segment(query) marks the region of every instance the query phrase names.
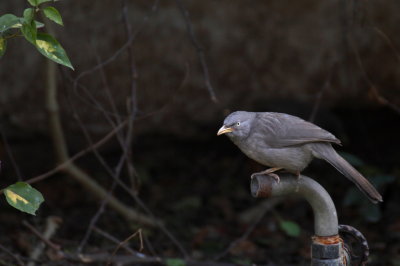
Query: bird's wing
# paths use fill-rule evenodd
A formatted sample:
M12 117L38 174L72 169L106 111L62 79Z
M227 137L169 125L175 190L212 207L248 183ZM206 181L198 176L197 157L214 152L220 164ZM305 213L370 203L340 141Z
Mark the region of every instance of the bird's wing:
M313 142L328 142L340 144L340 140L335 137L334 135L323 129L315 125L300 118L286 114L268 112L266 113L257 113L257 118L253 121L258 125L253 125L256 134L259 134L267 145L273 148L279 148Z

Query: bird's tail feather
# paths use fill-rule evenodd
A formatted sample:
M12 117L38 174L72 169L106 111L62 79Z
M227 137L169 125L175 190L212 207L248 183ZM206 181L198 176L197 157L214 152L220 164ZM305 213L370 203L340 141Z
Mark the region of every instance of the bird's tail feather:
M335 151L331 145L327 143L312 143L311 146L312 146L313 154L315 157L326 160L329 163L356 185L373 203L383 202L382 197L372 184L364 177L360 173Z

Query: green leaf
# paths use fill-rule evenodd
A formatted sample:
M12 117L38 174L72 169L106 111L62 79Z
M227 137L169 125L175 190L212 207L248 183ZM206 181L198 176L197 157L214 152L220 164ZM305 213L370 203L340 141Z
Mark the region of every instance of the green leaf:
M37 5L39 5L46 2L50 2L54 0L35 0L37 1ZM54 1L55 3L55 0Z
M6 14L0 17L0 35L1 33L4 37L5 32L11 29L17 29L22 27L25 22L26 24L26 19L24 18L16 17L15 15L11 14ZM35 24L36 28L40 28L44 27L44 24L38 21L35 21Z
M6 50L7 42L3 37L0 37L0 59L3 56Z
M35 45L37 36L37 28L35 23L36 22L32 20L32 22L28 24L29 23L23 23L22 26L21 31L26 39L27 40L30 42Z
M300 234L300 228L297 223L291 221L283 220L279 223L281 230L282 230L289 236L294 237L298 237Z
M42 194L37 190L32 187L28 184L23 182L18 182L12 185L11 185L4 190L4 193L7 201L10 205L19 210L30 214L35 215L35 213L38 209L40 205L44 200Z
M33 8L26 8L23 13L23 16L26 23L29 24L31 23L34 17L34 13L35 13Z
M44 27L44 23L40 22L35 20L36 28L43 28Z
M50 6L43 8L43 11L47 18L62 26L64 26L60 13L59 14L58 10L51 6Z
M0 33L2 33L10 29L11 28L17 28L22 26L22 24L20 22L20 18L19 18L12 14L6 14L0 17Z
M31 5L36 7L38 5L38 1L36 0L28 0L29 4L31 4Z
M63 48L55 38L48 34L43 33L39 33L37 34L36 43L36 47L39 51L41 53L48 58L55 62L63 65L68 67L72 69L74 69L64 49Z
M168 266L186 266L186 264L184 260L177 258L169 258L165 260L165 264Z
M28 0L28 1L31 5L36 7L43 3L52 1L54 0Z

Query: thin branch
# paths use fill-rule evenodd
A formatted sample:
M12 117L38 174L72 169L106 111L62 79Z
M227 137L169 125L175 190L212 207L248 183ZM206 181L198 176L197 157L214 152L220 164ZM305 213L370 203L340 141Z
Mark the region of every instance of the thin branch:
M155 257L137 257L130 255L117 255L112 258L111 262L116 265L141 265L145 264L154 265L161 265L162 259ZM99 253L101 254L95 253L97 254L65 254L65 259L69 260L69 261L88 264L103 265L99 263L107 263L110 258L110 253Z
M59 107L56 95L57 93L57 84L55 74L55 64L48 60L47 76L46 83L46 101L50 123L49 123L51 134L56 152L56 156L59 162L63 163L69 161L70 158L68 154L66 141L62 127L59 112ZM122 203L116 198L108 194L108 192L85 172L73 163L68 163L63 170L66 173L73 177L94 195L101 199L108 198L110 206L115 210L130 220L133 220L146 225L153 226L159 222L146 216L127 206ZM49 31L51 31L51 27L49 27Z
M256 209L252 209L251 214L251 215L253 215L257 212L256 217L251 218L252 223L251 224L243 234L242 236L238 238L234 241L230 243L228 247L221 253L214 258L216 261L221 259L227 255L230 251L231 250L241 242L247 239L261 221L266 214L268 212L272 209L278 204L283 201L283 198L273 198L275 199L270 199L266 200L259 205L258 204ZM248 218L249 214L248 212L244 215Z
M104 85L104 89L106 93L106 96L109 101L111 108L112 112L116 115L114 115L116 122L117 125L121 122L120 115L118 112L117 107L115 103L114 98L112 95L108 81L106 77L104 66L99 69L101 80L102 78L102 82ZM97 106L100 106L100 110L104 113L105 117L109 120L111 120L111 118L101 105L97 102ZM99 65L101 64L100 56L96 52L96 58Z
M159 0L155 0L148 14L144 17L143 18L141 23L138 27L136 31L132 34L130 39L128 39L126 43L121 46L115 53L105 60L99 64L98 64L92 68L82 72L78 76L74 81L73 86L76 90L79 80L88 75L93 73L98 70L104 67L112 62L122 54L126 49L130 47L130 46L137 36L143 30L149 19L153 14L157 11L158 7Z
M93 229L93 231L104 237L106 239L110 241L115 244L118 244L122 242L113 236L106 232L95 226ZM128 246L126 245L122 245L121 248L125 250L129 253L136 256L140 257L141 256L145 256L145 254L139 253L136 251L135 251Z
M57 252L61 254L63 252L60 252L61 248L61 247L57 245L50 241L50 239L56 232L61 222L61 218L55 216L51 216L46 219L46 226L44 230L43 234L42 234L26 221L23 221L23 225L27 227L44 242L37 244L30 254L30 259L33 260L29 262L27 266L34 266L35 264L34 260L35 261L40 257L43 252L45 246L44 243Z
M55 244L54 243L50 241L50 237L55 233L58 226L57 224L60 222L55 222L55 224L52 220L52 229L45 235L40 232L33 226L25 220L21 223L26 227L35 235L44 243L51 248L57 251L58 251L61 249L59 245Z
M92 145L83 150L82 150L71 157L66 161L60 164L51 170L45 173L25 181L26 183L31 184L41 181L61 171L65 170L66 167L78 159L90 152L100 147L106 143L112 138L113 138L116 133L126 126L127 122L127 120L125 120L105 136L101 139ZM1 190L0 195L2 192Z
M309 118L308 121L313 122L314 122L317 113L318 113L323 96L325 92L330 86L331 85L330 83L332 72L332 70L330 70L324 84L319 91L317 95L316 100L314 104L313 109Z
M122 157L120 162L123 162L122 158L129 160L130 158L130 149L133 133L133 121L135 120L137 108L136 93L137 84L136 83L137 74L136 67L134 63L133 55L133 51L129 49L130 53L130 63L132 79L131 80L131 106L129 109L129 115L127 121L127 129L126 138L124 141L122 134L117 134L117 138L120 143L123 153ZM115 172L109 168L104 160L97 151L96 149L92 149L95 155L105 168L109 174L113 177L114 181L133 197L136 202L153 220L157 220L153 213L149 209L139 197L128 187L120 180L120 163ZM177 247L185 257L188 257L188 253L174 236L167 229L162 222L158 222L157 224L163 233L166 234ZM127 3L123 2L123 16L128 38L130 38L130 25L127 19L127 9L126 4ZM84 127L81 127L90 145L93 146L90 138L88 133ZM127 161L127 165L132 165L130 161ZM186 74L185 77L181 85L181 87L186 78ZM80 121L79 124L83 124Z
M7 154L10 159L12 165L17 176L18 181L19 181L23 180L21 171L16 162L12 152L8 143L8 141L4 132L2 131L1 130L1 135L3 143L4 143L4 147Z
M126 139L124 144L122 147L126 149L127 155L127 161L126 165L129 177L131 181L131 186L134 187L135 181L135 170L133 166L132 157L132 153L130 148L132 143L133 135L133 124L138 110L137 97L137 81L138 75L137 68L135 62L134 54L132 44L128 50L128 54L130 70L130 100L128 106L128 114L131 118L129 120L126 135ZM126 0L122 0L122 16L125 29L126 33L128 39L132 38L132 28L129 22L128 17L128 8Z
M395 54L398 60L400 61L400 54L398 50L395 46L391 39L380 29L378 27L374 26L375 27L372 27L374 31L384 39L387 44L388 44Z
M391 102L386 98L380 94L379 90L370 77L367 72L362 61L359 51L351 35L349 39L351 48L356 58L356 61L362 73L363 77L369 86L369 93L378 103L388 107L398 114L400 114L400 107L395 104ZM376 33L387 43L394 53L397 59L400 61L400 54L398 50L395 46L391 39L381 29L374 25L374 22L369 18L371 17L366 17L368 24L371 25L372 30ZM357 4L359 1L353 1L353 4Z
M109 203L112 208L130 220L136 221L145 225L154 226L159 222L143 214L139 213L135 210L127 206L111 195L99 184L94 180L85 172L76 165L70 162L63 167L64 172L76 179L82 185L100 199L108 198ZM58 103L56 95L57 91L57 83L55 77L54 63L48 63L46 92L47 100L47 108L49 113L51 137L52 137L58 161L62 163L67 162L70 160L67 150L66 140L62 129Z
M23 266L25 265L21 259L20 260L19 256L13 253L8 249L2 245L0 243L0 250L12 257L14 259L18 265Z
M159 256L155 250L152 244L148 238L146 234L143 235L144 242L147 248L146 247L147 253L148 253L152 255L152 256L159 257Z
M205 85L210 95L211 100L215 103L219 102L218 101L213 87L211 83L208 66L206 60L205 56L204 49L200 44L194 32L192 22L191 22L188 10L185 7L181 0L176 0L176 2L181 13L184 19L189 37L192 43L196 50L203 72L204 77Z
M99 209L96 213L92 218L89 224L89 226L85 235L77 249L77 252L80 253L88 240L95 225L100 217L103 213L108 203L112 193L116 187L117 183L116 180L114 180L110 190L109 191L106 198L103 199ZM119 179L123 165L126 160L126 152L122 155L114 173L100 154L97 149L93 149L93 153L111 177L115 177L114 179ZM84 126L81 119L77 112L75 112L74 115L89 144L89 145L93 147L93 142L87 130ZM77 108L72 108L75 110Z
M360 56L359 51L356 46L353 40L351 40L350 43L358 65L366 82L369 84L369 87L371 95L372 96L377 100L377 102L388 107L397 113L400 114L400 107L392 103L380 94L379 91L369 76L365 68Z
M94 228L97 222L100 218L104 211L108 203L110 195L111 195L114 190L116 186L116 182L113 182L113 183L108 193L108 196L104 199L103 199L99 208L95 214L90 221L89 224L88 228L86 232L77 249L77 253L80 254L89 239Z
M371 96L373 96L377 101L379 103L388 107L394 111L398 114L400 114L400 107L395 104L391 103L391 102L381 95L377 88L372 84L371 85L370 90Z
M142 233L142 229L138 229L135 233L132 234L127 238L118 244L116 248L114 250L110 257L110 259L107 263L106 265L110 265L111 263L112 258L114 257L119 249L124 246L133 238L137 236L138 236L140 243L140 247L139 251L140 253L143 249L143 242Z
M157 257L143 257L145 258L130 256L132 255L117 255L113 257L111 262L117 265L142 265L146 264L153 265L166 265L164 259ZM87 263L87 264L92 263L99 263L104 263L108 261L110 254L106 253L99 254L82 254L78 255L70 254L65 254L65 258L70 261L74 262ZM239 264L229 263L225 263L221 262L221 263L210 261L204 261L184 260L186 266L236 266Z

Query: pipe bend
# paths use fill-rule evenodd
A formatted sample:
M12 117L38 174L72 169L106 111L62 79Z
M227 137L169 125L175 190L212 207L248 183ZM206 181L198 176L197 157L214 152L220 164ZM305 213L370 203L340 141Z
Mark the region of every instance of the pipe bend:
M305 199L312 207L314 214L314 228L316 236L333 236L338 234L338 220L335 206L328 192L316 181L306 176L301 175L299 178L293 175L287 174L281 174L279 183L271 176L260 174L254 174L251 181L251 192L254 197L261 198L295 195Z

